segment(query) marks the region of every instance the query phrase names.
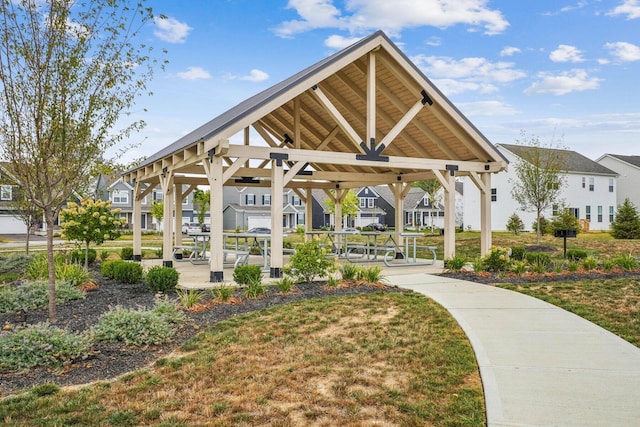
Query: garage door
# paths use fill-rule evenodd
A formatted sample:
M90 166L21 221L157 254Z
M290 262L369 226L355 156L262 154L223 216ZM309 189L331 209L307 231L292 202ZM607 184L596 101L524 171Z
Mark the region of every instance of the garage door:
M0 234L26 234L27 230L26 225L19 219L13 216L7 215L0 215Z
M271 228L271 220L270 216L250 216L247 218L248 222L248 229L260 227Z

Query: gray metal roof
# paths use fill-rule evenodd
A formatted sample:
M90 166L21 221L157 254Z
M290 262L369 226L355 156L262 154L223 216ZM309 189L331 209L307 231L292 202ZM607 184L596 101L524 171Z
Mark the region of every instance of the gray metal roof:
M567 150L548 148L542 148L522 145L502 144L497 144L498 147L503 147L517 156L522 158L530 150L538 149L550 156L555 156L564 157L566 164L566 171L569 173L579 173L618 176L618 174L581 154L571 150Z

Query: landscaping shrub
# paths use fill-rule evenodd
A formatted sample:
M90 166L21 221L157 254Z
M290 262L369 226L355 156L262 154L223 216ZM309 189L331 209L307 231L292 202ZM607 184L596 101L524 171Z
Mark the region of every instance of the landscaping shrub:
M588 254L586 250L580 249L568 249L566 252L566 258L573 261L578 261L584 259L588 257Z
M292 277L298 282L310 282L316 277L325 278L334 264L334 260L326 256L329 254L328 249L321 247L316 239L312 239L297 246L296 253L291 256L289 264L284 268L284 272Z
M26 277L32 280L39 280L48 278L48 262L46 254L39 254L32 259L29 263L26 269L25 274Z
M357 276L357 280L363 281L368 284L379 283L385 280L381 273L381 268L379 265L375 265L367 268L362 268L358 269Z
M31 255L27 255L23 253L19 253L11 255L7 257L0 257L0 272L19 271L24 271L27 267L34 257Z
M224 302L228 300L232 295L234 291L234 288L229 286L226 282L222 282L219 286L210 290L211 295L214 299L218 299Z
M165 293L174 290L178 283L179 277L179 273L174 267L158 266L154 266L148 270L145 278L145 282L150 289L155 292L163 292Z
M490 253L486 255L482 259L482 263L486 271L491 271L495 272L508 271L510 262L507 248L497 247L492 247Z
M525 273L527 270L527 264L524 262L520 260L515 260L511 262L510 271L517 275L521 275Z
M149 345L159 345L170 341L175 332L175 325L184 322L184 314L177 310L174 305L171 309L166 303L151 310L139 310L126 309L119 306L111 309L100 317L98 324L93 328L93 333L96 340L113 343L122 342L129 346L138 347Z
M189 309L195 306L202 299L204 295L202 292L195 289L186 290L184 289L177 289L176 293L179 302L182 307Z
M528 263L532 265L535 264L542 264L547 265L551 263L551 259L549 255L545 253L539 252L530 252L525 254L525 256Z
M262 275L258 278L253 278L246 286L243 291L243 293L246 298L250 298L254 299L265 293L267 288L262 282Z
M48 306L48 283L41 281L25 281L17 285L8 285L0 287L0 313L17 312L21 310L32 310ZM56 303L61 303L70 300L84 298L84 292L76 287L66 282L56 282Z
M515 213L510 216L506 225L507 230L512 232L516 235L518 235L523 229L524 231L524 223L516 213Z
M285 275L285 276L275 281L274 282L274 283L279 291L284 294L291 292L295 283L295 281L290 277Z
M110 254L108 250L102 250L100 253L100 258L102 262L106 261Z
M593 270L598 266L598 262L594 257L588 256L582 260L582 267L587 271Z
M262 278L262 270L261 266L255 265L240 265L235 268L233 274L233 278L236 283L239 284L247 285L254 281L261 280Z
M77 249L72 251L68 254L68 258L69 262L79 264L84 264L85 258L85 250L81 249ZM88 251L88 263L90 264L94 263L97 257L97 253L95 249L90 248Z
M114 271L116 265L123 263L125 263L125 261L119 260L108 260L110 261L106 261L101 264L101 274L106 278L113 279L115 278Z
M547 230L549 234L553 234L555 230L562 229L575 229L578 234L581 230L579 221L569 208L564 208L559 211L557 215L553 217L551 222L549 224Z
M466 263L466 258L460 255L456 255L450 259L448 259L444 261L444 268L450 271L461 271L464 266Z
M132 260L133 258L133 248L131 247L122 247L120 251L120 256L122 260Z
M74 286L79 286L88 281L90 278L89 272L84 268L83 264L66 264L57 264L55 267L55 272L56 280L64 281Z
M540 234L543 235L549 233L549 222L546 218L542 217L540 217ZM534 221L531 226L532 229L535 233L537 229L537 221Z
M614 261L617 266L627 271L635 269L637 266L638 262L635 257L630 254L620 254L614 258Z
M113 268L113 278L117 281L121 283L131 284L138 283L142 279L143 275L143 269L140 263L132 262L123 262L115 264Z
M511 248L511 256L510 256L512 260L521 261L525 260L525 256L526 252L525 248L522 246L515 246Z
M356 277L358 272L359 267L357 265L350 263L347 263L340 265L339 270L341 274L342 279L345 280L355 280Z
M0 335L0 367L12 370L21 370L39 366L59 367L85 358L89 356L91 349L90 339L84 336L71 333L63 329L53 327L45 323L28 326L11 333Z

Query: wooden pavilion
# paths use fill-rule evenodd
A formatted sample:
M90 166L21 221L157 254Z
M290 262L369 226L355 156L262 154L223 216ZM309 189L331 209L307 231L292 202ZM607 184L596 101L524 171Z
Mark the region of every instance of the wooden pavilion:
M491 245L491 175L506 168L507 162L498 151L424 75L383 32L379 31L244 101L151 156L137 167L125 173L123 177L134 185L134 218L140 218L142 198L159 185L164 193L164 218L175 218L175 224L165 220L163 244L164 265L172 265L172 247L181 243L180 223L182 199L199 185L209 185L211 193L210 281L223 282L223 185L266 186L271 188L271 246L270 277L280 277L283 264L283 188L292 188L306 204L306 228L311 229L311 191L315 188L324 189L335 202L336 218L341 218L341 202L348 189L365 185L388 185L395 197L396 224L402 224L403 199L415 181L433 178L440 180L445 192L445 214L444 257L455 256L455 176L469 176L481 193L481 254L487 253ZM141 227L138 220L134 225L134 257L141 260ZM188 184L187 192L182 192L183 184ZM336 231L342 226L336 221Z

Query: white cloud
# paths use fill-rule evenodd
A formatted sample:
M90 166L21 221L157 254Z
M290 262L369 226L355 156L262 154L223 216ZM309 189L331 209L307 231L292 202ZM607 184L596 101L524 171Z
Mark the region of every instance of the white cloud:
M187 71L179 72L176 74L180 79L189 80L208 79L212 77L207 71L200 67L188 67Z
M436 47L441 45L442 43L442 39L439 37L432 37L425 43L429 46L433 46Z
M554 62L581 62L585 60L582 56L582 52L574 46L560 44L557 49L550 53L549 58Z
M241 80L253 82L261 82L266 80L270 77L267 73L258 69L252 69L248 75L241 76L235 75L228 73L224 76L225 79L230 80Z
M344 37L337 35L333 35L329 37L324 42L325 46L329 47L333 49L342 49L347 47L361 39L357 37L350 38Z
M519 48L511 46L506 46L501 50L500 55L501 56L511 56L517 53L521 53L521 51Z
M622 15L626 15L627 19L633 19L640 18L640 4L638 4L638 0L624 0L621 4L606 14L612 16Z
M615 57L620 61L627 62L640 61L640 47L630 43L624 42L616 42L614 43L606 43L605 47L610 50L611 55Z
M267 80L270 76L265 72L258 69L252 69L249 74L249 75L239 77L240 80L243 80L253 82L261 82Z
M564 72L559 75L554 75L547 73L540 73L538 76L540 80L534 83L524 91L527 94L543 94L564 95L573 92L598 89L601 79L595 78L590 78L585 70L578 69Z
M154 33L155 36L164 41L171 43L183 43L188 35L192 28L185 23L179 21L173 18L167 18L155 17L154 22L156 26Z
M345 9L341 10L333 4L333 0L289 0L288 8L296 11L300 18L283 22L276 29L276 34L282 37L290 37L294 34L319 28L335 28L357 33L368 32L375 29L382 29L391 34L399 34L403 29L424 26L444 28L458 24L468 25L471 30L484 29L484 33L491 35L502 33L509 25L499 10L487 8L488 0L463 0L448 2L437 0L397 0L393 1L383 0L347 0Z
M486 58L478 57L465 58L458 60L448 57L442 57L418 55L411 58L413 62L421 68L428 77L462 79L473 81L494 82L505 83L525 77L527 73L513 68L514 63L510 62L490 62Z

